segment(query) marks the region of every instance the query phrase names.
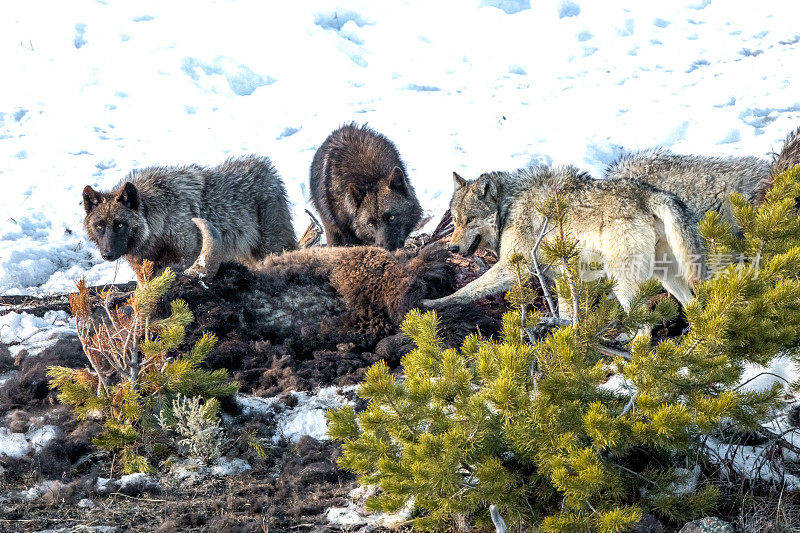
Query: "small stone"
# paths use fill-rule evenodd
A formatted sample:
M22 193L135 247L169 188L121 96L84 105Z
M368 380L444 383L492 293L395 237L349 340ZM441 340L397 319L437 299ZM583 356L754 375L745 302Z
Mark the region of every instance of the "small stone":
M667 527L653 515L654 514L644 514L635 531L637 533L667 533Z
M734 533L734 529L731 525L716 517L706 517L686 524L678 533Z
M86 498L82 498L77 504L78 508L83 508L92 509L96 507L96 505L94 501L90 499Z

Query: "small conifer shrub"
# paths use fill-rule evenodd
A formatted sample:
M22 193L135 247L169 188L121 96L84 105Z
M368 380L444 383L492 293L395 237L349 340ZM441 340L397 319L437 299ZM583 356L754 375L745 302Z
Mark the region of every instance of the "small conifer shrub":
M760 392L744 392L737 387L746 363L766 364L779 353L797 353L800 334L800 227L795 200L800 194L797 168L778 176L764 203L756 209L739 196L732 197L739 228L736 232L712 212L700 225L710 253L731 258L697 289L695 299L684 309L689 326L682 336L652 344L649 336L632 334L676 314L675 306L665 299L650 311L645 303L660 289L655 281L642 284L628 315L608 297L614 280L587 282L576 276L577 244L568 233L558 197L545 206L556 237L542 249L547 264L559 266L563 274L557 285L558 297L571 305L573 321L543 334L538 313L527 313L523 258L516 258L517 284L509 298L520 309L505 314L501 338L468 337L459 350L443 348L435 312L410 311L401 327L417 347L402 359L403 378L392 375L384 361L370 367L357 393L370 403L358 414L351 406L329 411L330 434L343 444L339 465L358 474L360 483L380 487L365 503L370 511L397 512L410 504L415 527L430 530L451 530L458 524L492 528L490 509L494 504L511 530L535 528L547 532L621 532L631 530L646 511L677 524L712 512L719 494L716 486L693 478L708 458L705 437L730 424L744 428L758 428L766 413L780 402L780 385ZM606 341L624 331L634 338L626 352L611 358ZM607 386L611 373L622 386Z
M185 336L185 327L194 320L185 302L178 300L171 302L171 314L162 320L155 317L156 306L175 279L175 274L167 268L161 276L153 277L153 263L145 262L138 274L143 283L132 294L124 305L112 307L113 289L101 293L100 317L93 316L89 292L84 279L77 283L78 291L70 297L71 310L76 322L78 336L89 364L88 368L76 369L54 366L48 368L51 389L57 390L59 401L72 406L80 419L95 418L104 422L104 431L92 441L97 447L117 452L125 474L154 471L148 457L154 449L162 448L159 419L175 423L174 402L180 398L209 405L203 412L214 418L217 414L215 398L233 395L239 386L231 381L226 370L205 371L200 366L216 343L215 335L207 333L188 351L180 352Z

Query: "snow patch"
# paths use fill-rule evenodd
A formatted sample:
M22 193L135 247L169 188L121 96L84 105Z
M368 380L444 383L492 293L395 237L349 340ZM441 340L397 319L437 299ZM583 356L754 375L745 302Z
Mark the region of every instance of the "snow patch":
M395 529L410 519L413 508L413 498L408 501L402 510L397 513L388 514L384 513L369 513L364 508L364 501L376 492L377 486L358 486L349 493L347 506L327 508L326 519L331 524L346 528L363 525Z
M4 456L20 458L32 452L37 452L46 445L59 434L60 430L57 426L50 425L46 425L39 428L31 428L25 433L13 433L8 428L0 427L0 457Z
M272 442L278 442L281 438L285 438L292 442L297 442L304 436L308 436L318 440L328 440L326 410L340 407L353 403L344 396L347 392L356 390L357 386L347 387L328 387L322 388L313 393L290 391L297 400L295 407L287 408L279 413L276 425L276 432ZM236 400L245 415L259 412L272 413L279 411L283 404L279 402L277 398L263 398L238 394Z
M26 313L9 312L0 317L0 343L7 344L12 357L16 357L23 349L29 355L39 355L42 351L56 342L60 339L69 337L76 336L74 319L64 311L48 311L42 318Z

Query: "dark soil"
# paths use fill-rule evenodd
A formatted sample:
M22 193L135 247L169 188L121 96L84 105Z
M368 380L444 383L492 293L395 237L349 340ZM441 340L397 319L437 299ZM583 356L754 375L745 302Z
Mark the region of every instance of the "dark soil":
M70 409L58 403L55 393L49 389L46 368L52 365L83 367L87 363L77 338L61 339L39 355L11 357L6 346L0 345L0 372L14 372L0 390L0 424L18 433L50 423L59 427L61 433L37 453L18 459L0 458L0 495L26 489L46 480L59 481L49 492L31 502L11 500L0 504L0 532L33 531L85 525L112 525L123 531L331 531L324 513L330 507L347 505L346 496L355 486L355 478L335 465L341 449L337 443L304 438L294 444L286 442L267 446L267 456L260 460L246 445L239 443L236 455L247 459L254 470L229 478L208 478L196 483L176 482L167 477L161 480L163 490L158 494L97 495L96 477L108 477L117 459L96 449L90 442L102 429L96 421L78 421ZM180 297L186 301L197 319L187 330L187 345L196 341L205 330L216 333L220 341L205 363L210 369L227 368L242 387L242 392L283 398L290 408L292 390L311 390L324 386L345 386L359 383L369 366L382 359L398 372L402 356L414 347L402 332L390 301L388 309L349 309L336 303L341 296L323 280L298 276L265 281L238 265L225 265L216 278L203 284L180 275L160 309L166 315L169 300ZM505 302L495 297L475 306L450 307L439 312L445 343L457 347L466 335L476 332L488 336L497 332ZM268 317L252 312L254 288L286 294L294 290L331 305L327 316L293 315L298 326L290 329L274 327ZM435 277L420 271L420 282L411 286L410 308L423 298L434 298L450 292L487 268L485 262L456 258L451 264L434 264ZM266 415L244 418L233 401L223 402L223 408L232 418L230 434L253 432L268 443L274 432L274 421ZM77 503L87 497L97 505L92 509L77 507ZM60 301L44 303L48 309L65 305Z

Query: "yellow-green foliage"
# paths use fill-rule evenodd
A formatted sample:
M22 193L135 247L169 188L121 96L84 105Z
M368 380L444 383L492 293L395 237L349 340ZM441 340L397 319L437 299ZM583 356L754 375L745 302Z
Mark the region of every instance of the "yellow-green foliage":
M72 406L80 419L91 417L105 421L105 431L94 439L94 444L101 448L120 451L120 459L125 473L152 471L148 459L139 452L145 449L144 442L150 440L157 429L156 414L169 419L173 400L180 395L208 399L233 395L239 386L231 381L226 370L205 371L200 366L218 341L212 333L205 333L197 343L182 355L178 351L185 340L185 329L194 319L185 301L179 300L171 301L171 314L163 320L154 319L157 304L176 277L168 268L162 275L146 281L128 300L129 312L110 308L103 326L92 326L87 288L83 282L78 284L79 291L71 301L81 340L92 368L74 369L56 366L49 367L50 388L58 391L58 401ZM109 335L128 340L123 346L139 346L133 353L138 361L136 365L121 366L120 343L110 343L103 339Z
M402 328L418 346L402 360L404 379L393 376L383 361L371 366L358 392L369 406L358 414L350 407L329 411L330 434L344 445L340 465L358 474L361 484L378 484L381 490L366 501L370 509L391 512L413 504L415 527L446 530L456 519L488 524L490 504L497 504L505 521L514 527L539 526L542 531L619 532L630 530L646 511L678 523L713 511L718 489L702 483L696 490L683 494L675 489L686 481L686 470L704 462L704 436L717 430L723 418L745 426L756 424L779 399L780 386L758 393L737 390L745 363L765 364L780 353L796 353L800 333L800 227L795 201L799 193L798 168L776 177L774 189L757 209L734 197L733 201L741 232L735 233L713 213L701 225L711 253L731 255L731 263L697 289L697 298L684 309L690 326L682 337L652 344L647 336L638 336L630 345L630 359L608 360L599 340L611 330L629 332L674 316L677 310L667 300L648 311L644 304L659 289L655 281L642 284L628 316L606 297L612 287L609 281L590 283L564 279L560 296L580 295L578 320L531 345L520 335L522 322L517 311L505 315L501 339L467 338L459 350L445 349L437 333L438 321L434 312L410 311ZM551 243L545 253L559 258L568 271L576 248L565 233L562 242ZM615 390L602 386L613 369L627 384L629 389ZM524 289L517 287L510 298L522 305ZM549 208L557 214L557 200Z

